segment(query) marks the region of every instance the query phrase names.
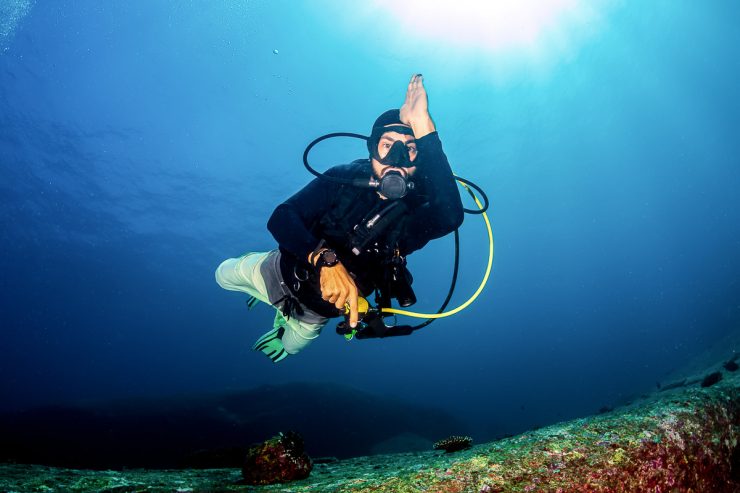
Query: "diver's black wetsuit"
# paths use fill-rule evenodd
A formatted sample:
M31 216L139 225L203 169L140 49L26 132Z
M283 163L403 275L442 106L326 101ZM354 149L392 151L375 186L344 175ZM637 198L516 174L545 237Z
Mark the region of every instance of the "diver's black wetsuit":
M353 276L361 295L368 296L379 286L379 280L385 268L384 263L396 247L401 256L405 256L425 246L430 240L441 237L457 229L463 222L463 209L457 186L437 133L434 132L416 140L418 155L414 163L418 166L413 178L415 188L402 199L408 208L407 212L377 240L373 247L357 255L351 252L349 238L354 228L373 209L387 205L389 201L381 199L376 191L316 178L305 187L276 208L268 222L268 228L278 243L281 253L280 269L285 282L301 303L318 314L330 318L341 314L332 304L322 299L317 274L307 261L308 254L316 249L323 239L326 247L334 249L343 265ZM331 168L326 175L352 179L372 177L371 162L366 159Z

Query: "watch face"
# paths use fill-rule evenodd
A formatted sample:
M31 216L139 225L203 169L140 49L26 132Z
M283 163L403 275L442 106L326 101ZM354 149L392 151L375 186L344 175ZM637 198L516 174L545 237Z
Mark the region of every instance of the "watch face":
M337 257L336 253L332 250L325 250L325 251L321 253L321 257L324 263L329 266L334 265L337 261Z

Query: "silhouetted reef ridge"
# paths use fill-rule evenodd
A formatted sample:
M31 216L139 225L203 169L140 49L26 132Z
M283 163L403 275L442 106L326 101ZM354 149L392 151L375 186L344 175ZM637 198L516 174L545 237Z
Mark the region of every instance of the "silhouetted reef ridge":
M252 390L213 395L151 399L131 399L80 406L57 406L40 408L0 416L0 460L84 469L241 467L244 456L250 445L265 440L281 431L296 430L305 438L307 452L313 457L328 456L345 458L372 454L377 446L391 442L395 437L410 433L433 442L441 436L468 431L462 422L445 412L335 384L310 383L263 386Z
M205 491L376 492L453 491L483 493L519 491L587 492L702 491L725 493L740 491L740 373L729 373L709 388L696 385L656 393L643 401L594 416L537 429L517 436L482 444L454 453L430 451L359 457L342 460L317 461L308 479L283 484L246 488L239 469L156 471L74 471L36 466L12 465L0 466L0 490L37 491L49 486L67 491Z

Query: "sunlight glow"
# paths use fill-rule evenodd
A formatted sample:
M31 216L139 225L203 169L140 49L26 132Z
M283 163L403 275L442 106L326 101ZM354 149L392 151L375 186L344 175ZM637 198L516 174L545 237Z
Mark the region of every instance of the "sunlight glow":
M608 27L608 17L624 0L375 0L364 2L348 2L341 0L324 0L334 6L329 17L331 27L341 26L349 40L354 39L370 50L370 54L390 69L413 65L429 72L436 69L447 78L482 76L505 84L521 76L544 79L561 65L577 59L583 47Z
M540 40L542 36L557 27L564 17L573 14L581 5L580 0L459 0L451 1L407 0L400 2L396 0L376 0L372 3L376 9L392 15L399 24L402 31L417 38L438 41L447 45L472 46L492 52L498 52L513 48L529 48Z

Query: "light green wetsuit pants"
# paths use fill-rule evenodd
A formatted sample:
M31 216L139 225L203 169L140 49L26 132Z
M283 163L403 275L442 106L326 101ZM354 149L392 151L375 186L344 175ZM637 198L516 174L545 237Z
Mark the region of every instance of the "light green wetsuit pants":
M252 252L239 257L225 260L217 267L215 275L217 283L224 289L244 292L265 303L273 305L277 311L272 329L259 338L252 348L263 352L276 363L291 354L296 354L317 338L328 319L319 315L302 305L304 315L292 314L288 317L284 317L281 312L282 307L285 302L285 296L290 294L280 272L279 265L280 251L275 250L268 252Z

